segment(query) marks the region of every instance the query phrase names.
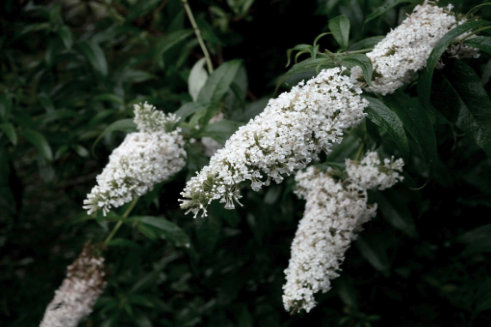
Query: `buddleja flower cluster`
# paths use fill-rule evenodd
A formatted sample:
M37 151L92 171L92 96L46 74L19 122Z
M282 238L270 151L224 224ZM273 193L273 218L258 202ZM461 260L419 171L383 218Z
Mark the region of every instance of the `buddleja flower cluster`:
M94 248L88 243L86 243L81 254L67 269L67 274L60 287L55 293L55 297L48 306L42 321L39 327L76 327L81 319L85 318L91 313L94 305L106 286L104 268L104 258L94 255Z
M89 214L102 208L104 215L112 208L119 207L137 197L145 194L153 189L154 184L164 181L184 167L186 154L183 148L183 140L178 129L171 131L178 122L178 118L172 114L166 115L160 111L156 111L154 107L146 103L135 105L135 122L140 132L128 134L122 144L112 152L109 158L109 162L101 174L97 176L97 184L84 202L84 209L87 209Z
M324 173L314 167L310 167L304 172L299 172L295 177L297 184L296 194L301 198L306 199L306 206L304 215L300 222L291 247L291 258L288 267L285 271L287 283L283 286L284 291L283 300L285 309L294 313L303 309L309 312L316 305L314 294L320 291L327 292L331 287L331 280L339 276L340 266L344 259L344 255L346 251L362 229L363 224L375 216L376 204L371 205L367 203L367 188L389 188L403 178L396 172L402 170L403 160L390 161L381 166L376 153L371 152L359 163L351 161L346 162L348 178L343 181L329 169Z
M323 150L329 152L333 143L339 143L342 139L344 129L359 123L365 116L363 110L369 103L360 97L361 90L353 85L348 77L342 75L342 69L334 68L321 71L319 75L292 88L290 92L282 93L278 98L270 100L265 110L246 125L241 127L211 159L210 163L196 176L191 179L182 193L183 197L181 207L197 215L201 209L206 217L206 207L212 200L220 200L227 209L233 209L240 196L237 184L250 179L252 189L258 191L272 179L281 184L284 175L290 174L296 170L305 168L307 164L316 159L319 152Z
M466 20L462 19L457 23L455 16L451 11L451 5L444 9L436 6L435 2L425 1L424 4L416 6L412 14L404 20L402 24L387 34L385 38L375 46L374 50L366 54L370 59L374 68L372 86L366 87L369 91L385 95L393 92L403 85L411 81L415 73L425 67L428 57L439 40L449 31ZM460 58L467 57L478 57L479 55L476 49L461 45L453 45L447 50L450 54ZM364 82L362 71L360 67L355 67L351 70L352 82ZM469 32L460 37L462 38L469 34Z

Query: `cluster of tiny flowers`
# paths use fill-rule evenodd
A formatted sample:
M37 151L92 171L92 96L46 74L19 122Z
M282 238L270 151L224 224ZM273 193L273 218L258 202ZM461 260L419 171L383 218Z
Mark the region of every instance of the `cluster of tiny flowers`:
M398 182L403 180L403 176L398 173L403 171L402 170L404 163L402 159L400 158L394 161L394 158L389 159L385 158L383 166L376 152L369 152L360 162L352 161L346 158L346 171L351 182L365 189L370 189L378 187L379 190L383 190L391 187Z
M142 118L154 119L160 123L164 124L176 118L170 116L166 117L162 112L154 111L153 107L146 105L135 106L136 122L140 132L128 134L122 144L112 152L109 158L109 162L101 174L97 176L97 184L84 202L84 209L88 209L88 215L102 208L104 215L112 208L118 207L152 190L154 185L165 180L182 169L185 165L186 153L183 148L183 140L178 129L169 133L151 122L147 122Z
M46 310L42 321L39 327L76 327L80 320L88 316L92 311L93 307L106 285L104 278L104 258L93 255L93 249L90 244L86 244L82 252L76 260L67 269L67 274L60 287L55 293L55 297L48 306Z
M135 113L134 121L136 124L139 131L148 133L164 131L169 131L174 130L175 124L176 126L179 121L181 119L174 114L169 114L165 115L160 111L156 110L156 107L149 104L147 102L134 105L134 115Z
M182 193L183 197L181 207L197 215L201 209L206 217L206 208L211 201L220 200L227 209L233 209L240 196L237 184L250 179L252 189L258 191L272 179L281 184L284 175L291 174L296 170L305 168L311 161L316 159L319 152L323 150L329 152L332 144L341 142L345 129L360 122L365 116L363 110L369 103L360 97L361 90L353 85L348 77L342 75L342 69L334 68L321 71L319 75L292 88L290 92L282 93L278 98L270 100L265 110L246 125L241 127L211 159L209 165L203 168L201 172L190 180Z
M367 88L368 90L385 95L393 92L403 85L411 81L415 73L425 67L428 57L439 40L449 31L466 20L462 19L457 22L455 15L451 12L452 6L450 5L446 8L441 8L426 0L424 4L416 6L412 14L404 20L402 24L393 30L367 54L372 63L374 71L372 85ZM478 57L479 55L476 49L461 45L453 45L447 50L450 54L459 58L468 57ZM351 71L352 82L364 82L362 71L360 67L354 67ZM460 37L466 37L470 32Z
M285 271L286 277L286 283L283 287L284 292L283 301L286 310L294 313L303 309L309 312L316 305L314 294L320 291L327 292L331 287L331 280L339 276L340 266L344 259L345 253L362 229L362 225L374 217L376 210L376 204L372 205L367 203L367 188L374 188L380 186L372 179L373 173L371 167L379 167L380 161L373 160L372 152L368 160L361 165L354 176L350 176L344 181L334 177L330 168L327 172L321 172L314 167L310 167L304 172L296 173L297 188L296 192L299 197L306 199L306 206L304 215L300 222L291 247L291 258L288 267ZM379 178L386 188L397 182L401 178L392 174L393 165L389 162L390 167L385 172L392 177ZM369 178L362 178L362 170L366 170L366 174ZM402 162L397 160L397 169L402 168Z

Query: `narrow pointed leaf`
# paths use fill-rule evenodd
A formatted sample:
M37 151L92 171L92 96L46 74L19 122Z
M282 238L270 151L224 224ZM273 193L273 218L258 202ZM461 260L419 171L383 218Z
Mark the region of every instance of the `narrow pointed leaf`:
M368 119L388 133L397 145L405 162L407 162L409 155L409 143L402 123L398 116L379 99L370 97L363 97L369 101L369 106L365 110L368 115Z
M371 85L372 76L373 72L373 69L371 61L366 55L362 54L353 54L342 58L342 65L348 68L352 68L356 66L359 66L362 70L365 81L370 85Z
M435 87L433 88L432 103L435 108L450 121L454 123L463 131L468 135L491 157L491 102L486 92L483 87L480 79L477 75L470 67L460 60L455 60L445 66L442 74L435 75Z
M447 48L452 40L469 31L481 27L486 26L491 24L490 21L475 21L467 22L454 28L443 36L438 42L432 51L427 61L426 67L422 71L422 73L418 83L418 93L422 103L426 107L429 103L431 95L431 88L434 70L441 56Z
M22 134L30 143L36 147L45 158L50 162L53 158L51 147L43 135L36 131L32 130L25 130Z
M16 145L17 143L17 135L15 129L13 125L9 123L3 123L5 124L0 124L0 131L2 131L7 137L13 145Z
M341 15L329 20L328 25L329 29L338 43L340 44L341 48L346 49L348 46L349 41L350 23L349 19L345 15Z
M415 1L413 0L387 0L386 3L381 6L374 9L367 17L364 22L365 24L370 21L380 16L388 11L393 8L402 3L411 3Z
M96 72L100 75L105 76L108 74L108 67L106 59L103 51L99 45L93 41L87 40L88 41L83 41L76 44L76 49L84 55L84 56L91 65Z
M406 94L401 92L396 92L395 94L387 96L385 102L389 107L393 109L402 122L404 126L420 147L427 164L430 168L436 163L437 153L437 146L435 134L433 127L425 110L421 105L417 98L413 98Z

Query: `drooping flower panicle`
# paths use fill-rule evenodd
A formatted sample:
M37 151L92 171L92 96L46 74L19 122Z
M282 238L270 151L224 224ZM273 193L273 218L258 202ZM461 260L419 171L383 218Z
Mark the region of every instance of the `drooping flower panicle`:
M271 179L280 184L284 175L291 174L296 170L305 168L307 164L316 159L319 152L324 151L329 152L332 144L341 142L345 129L360 122L365 116L363 110L369 103L360 97L361 90L353 85L348 76L343 76L340 67L321 71L319 75L294 87L288 92L282 93L278 98L270 100L264 111L246 125L241 127L211 159L209 165L203 168L201 172L190 180L182 193L183 197L181 207L197 215L201 209L206 217L206 208L211 201L216 200L226 204L224 208L233 209L240 196L237 184L250 179L252 189L256 191L269 184Z
M173 131L163 129L175 125L178 119L173 115L166 115L146 103L135 105L135 121L140 132L128 134L122 144L112 152L109 158L109 162L101 174L97 176L97 184L84 202L84 209L87 209L89 214L102 208L104 215L112 208L118 207L152 190L154 185L165 180L183 168L185 164L186 153L183 148L183 140L178 129Z
M376 153L367 153L361 164L351 161L346 161L348 177L345 181L332 178L330 169L323 173L314 167L310 167L304 172L297 173L295 177L297 184L296 195L307 200L304 215L300 222L291 247L291 258L288 267L285 271L287 283L283 286L284 291L283 300L285 309L292 312L297 312L303 309L309 312L316 305L314 294L320 291L327 292L331 287L331 280L339 276L340 267L346 251L362 229L362 225L376 215L376 204L371 205L367 203L367 188L385 188L390 187L402 179L397 171L402 169L402 160L390 161L381 166Z
M88 316L92 311L94 305L106 286L104 268L104 258L94 254L94 248L88 243L86 243L81 254L67 269L67 274L60 287L55 293L55 297L48 306L46 310L42 321L39 327L76 327L80 320Z
M452 5L445 8L438 7L434 2L425 1L424 4L415 7L412 14L407 18L396 28L387 34L385 38L374 47L373 51L366 54L371 60L374 72L371 86L367 86L367 90L384 95L392 93L401 86L411 81L415 73L425 67L428 57L439 40L450 30L467 21L461 18L458 23L455 16L451 11ZM460 58L478 57L480 53L475 49L460 44L449 47L448 52L453 56ZM364 82L362 71L360 67L355 67L351 70L353 83ZM467 36L470 31L459 38Z

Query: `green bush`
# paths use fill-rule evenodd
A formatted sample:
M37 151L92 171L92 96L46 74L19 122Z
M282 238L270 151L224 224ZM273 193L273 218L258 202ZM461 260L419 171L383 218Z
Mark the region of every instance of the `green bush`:
M340 277L333 281L333 289L317 297L318 306L310 312L291 315L283 308L282 297L292 240L306 204L293 193L295 183L293 175L256 193L247 187L242 190L242 207L229 211L216 201L209 206L208 217L194 219L179 208L180 193L190 178L210 161L199 138L210 137L222 144L240 127L261 112L269 100L326 67L339 65L364 67L364 80L374 73L368 57L354 51L370 48L392 29L399 25L420 1L375 0L259 1L250 0L188 1L212 61L213 73L198 96L194 68L202 73L207 67L200 45L180 0L32 0L5 0L0 6L0 209L0 320L4 326L34 326L39 324L48 303L86 241L103 242L119 221L124 221L103 252L106 263L107 285L92 314L79 326L294 326L305 324L332 326L481 326L491 323L491 227L489 221L491 202L491 103L489 99L491 63L489 30L481 30L479 39L468 39L470 45L480 49L480 58L459 60L443 53L456 34L430 56L427 66L416 79L391 96L371 95L367 120L347 132L342 143L321 158L320 165L338 167L347 158L359 158L359 151L374 150L405 159L404 182L389 190L369 192L369 203L378 203L378 215L364 226L364 231L347 253ZM166 113L179 113L187 158L186 167L140 198L127 218L129 203L105 215L88 215L81 206L111 154L129 132L134 132L133 105L147 101ZM483 1L441 0L440 7L452 3L462 15ZM491 19L491 6L482 6L477 13L481 20ZM227 118L215 126L208 122L219 111ZM486 26L487 22L467 26L465 32ZM445 68L432 71L442 56Z

